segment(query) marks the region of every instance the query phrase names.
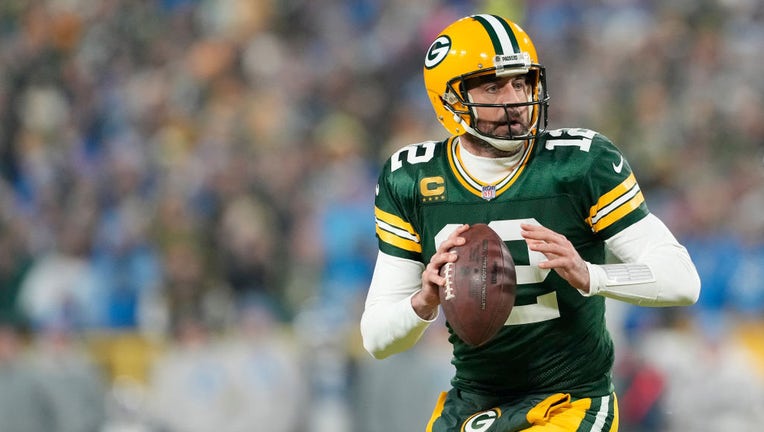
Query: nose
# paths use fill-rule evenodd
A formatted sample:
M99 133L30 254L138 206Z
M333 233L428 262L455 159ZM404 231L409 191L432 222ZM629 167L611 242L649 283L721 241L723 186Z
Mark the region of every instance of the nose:
M516 90L510 81L508 83L501 87L499 97L500 103L505 104L510 104L524 102L522 92Z

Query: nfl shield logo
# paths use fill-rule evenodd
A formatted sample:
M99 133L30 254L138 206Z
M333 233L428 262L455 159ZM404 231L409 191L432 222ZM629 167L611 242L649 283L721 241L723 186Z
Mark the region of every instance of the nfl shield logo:
M494 198L495 198L496 194L495 186L493 185L486 185L482 187L482 198L486 200L490 200Z

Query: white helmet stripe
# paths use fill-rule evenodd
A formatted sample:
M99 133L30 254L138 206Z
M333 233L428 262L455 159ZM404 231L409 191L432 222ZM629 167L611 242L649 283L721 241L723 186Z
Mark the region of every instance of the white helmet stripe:
M519 53L519 48L515 36L507 25L495 16L487 14L480 14L472 16L484 26L494 44L495 49L497 54Z

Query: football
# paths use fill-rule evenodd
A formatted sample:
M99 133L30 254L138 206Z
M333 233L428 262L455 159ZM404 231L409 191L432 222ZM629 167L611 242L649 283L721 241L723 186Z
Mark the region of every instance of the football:
M452 249L458 256L456 261L443 266L439 272L446 278L446 284L440 291L440 301L446 320L456 335L471 346L481 346L493 338L506 322L514 305L516 290L516 275L514 262L506 245L499 235L486 224L474 224L462 235L466 240L465 244Z

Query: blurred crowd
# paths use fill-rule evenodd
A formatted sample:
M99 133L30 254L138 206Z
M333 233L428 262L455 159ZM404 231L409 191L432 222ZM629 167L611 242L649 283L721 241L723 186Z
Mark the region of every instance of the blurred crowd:
M756 0L474 0L2 0L0 10L0 432L226 432L262 430L281 432L358 432L423 430L439 391L446 389L451 372L443 325L432 326L416 350L382 361L372 360L360 347L357 324L376 255L373 210L374 186L379 165L399 146L445 136L426 98L421 76L422 56L433 37L452 20L471 13L501 13L518 22L532 36L548 75L551 127L585 127L603 132L627 154L650 206L686 244L699 269L703 283L700 303L688 309L639 309L612 302L609 319L619 352L616 373L623 431L754 431L764 422L764 202L764 5Z

